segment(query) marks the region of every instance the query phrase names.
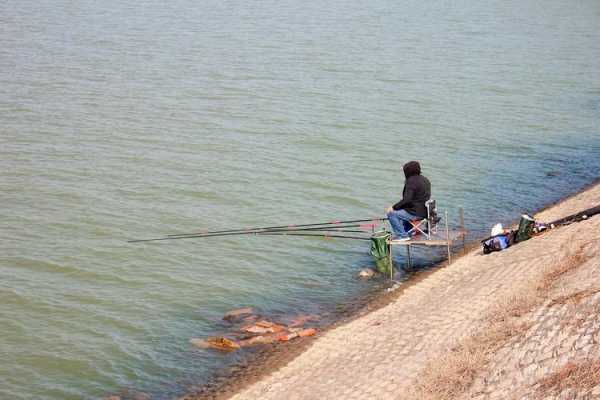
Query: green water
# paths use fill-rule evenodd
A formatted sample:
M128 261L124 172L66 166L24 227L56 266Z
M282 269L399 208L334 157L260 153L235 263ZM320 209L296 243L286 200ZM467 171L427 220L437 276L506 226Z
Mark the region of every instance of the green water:
M165 399L209 378L213 370L243 359L245 354L224 355L192 349L187 340L221 331L220 316L229 309L249 305L273 317L303 312L325 314L376 289L381 282L365 283L354 278L358 270L372 261L363 242L271 237L234 237L130 245L125 240L181 232L381 216L384 207L397 200L402 188L401 165L411 159L420 159L441 210L464 206L473 237L486 232L496 221L507 221L570 193L599 177L600 152L600 4L596 1L386 1L206 1L78 2L25 0L0 3L0 399L89 399L130 387Z

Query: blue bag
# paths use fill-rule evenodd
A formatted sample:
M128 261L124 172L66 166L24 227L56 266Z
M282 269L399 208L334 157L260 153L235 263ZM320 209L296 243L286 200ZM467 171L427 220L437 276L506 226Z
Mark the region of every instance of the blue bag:
M489 238L482 241L484 254L488 254L494 251L500 251L510 246L510 239L509 234L501 234Z

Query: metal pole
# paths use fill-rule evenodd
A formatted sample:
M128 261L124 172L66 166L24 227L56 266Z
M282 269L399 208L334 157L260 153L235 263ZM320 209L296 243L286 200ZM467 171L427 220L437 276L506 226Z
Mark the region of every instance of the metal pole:
M393 269L392 246L390 242L388 245L389 252L388 250L389 256L389 261L390 275L390 279L393 280Z
M462 251L464 255L465 249L466 235L464 219L464 210L461 206L459 209L459 218L461 230L462 238Z
M448 265L450 265L451 261L451 255L450 240L448 222L448 213L449 212L445 211L445 215L446 233L447 242L448 260Z
M407 254L408 258L407 263L408 261L408 267L410 271L412 269L411 254L410 250L411 246L409 243L407 246Z

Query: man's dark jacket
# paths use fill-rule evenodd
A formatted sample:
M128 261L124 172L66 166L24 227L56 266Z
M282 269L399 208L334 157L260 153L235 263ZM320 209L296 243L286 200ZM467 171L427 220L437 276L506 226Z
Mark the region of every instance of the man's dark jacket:
M405 164L403 168L406 179L403 191L403 199L392 206L394 210L398 210L403 209L412 214L423 218L427 218L427 210L425 204L425 202L429 200L431 195L431 186L429 180L420 174L421 171L419 163L415 161L412 161Z

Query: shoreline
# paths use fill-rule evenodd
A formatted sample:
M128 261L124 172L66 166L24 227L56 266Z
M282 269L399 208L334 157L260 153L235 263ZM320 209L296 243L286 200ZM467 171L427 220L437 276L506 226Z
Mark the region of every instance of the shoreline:
M590 182L571 194L567 195L542 207L535 212L535 215L537 215L547 211L555 207L557 207L566 202L594 188L595 186L600 185L600 177L594 179Z
M391 291L383 289L366 298L358 299L351 299L352 306L340 312L340 316L327 326L320 328L317 336L290 343L279 343L264 346L251 355L249 362L244 365L236 364L214 374L207 384L194 388L184 395L176 398L180 400L221 400L228 399L242 392L254 384L261 381L304 353L327 333L336 330L386 307L396 300L405 295L405 292L448 267L447 259L424 269L412 272L407 280L395 284L395 289ZM600 185L599 177L571 194L549 203L535 212L536 216L554 209L584 193ZM480 248L480 237L467 242L463 251L453 254L453 265L461 259Z
M323 327L319 327L318 334L313 337L302 338L292 342L267 344L256 350L252 355L249 363L242 365L236 364L214 374L209 382L180 397L176 400L223 400L227 399L288 363L301 354L324 334L385 307L398 298L413 285L417 284L435 272L440 268L444 268L446 260L421 270L411 272L409 279L395 283L363 297L350 300L351 305L343 310L334 312L337 316L332 322ZM462 257L462 254L455 257Z

